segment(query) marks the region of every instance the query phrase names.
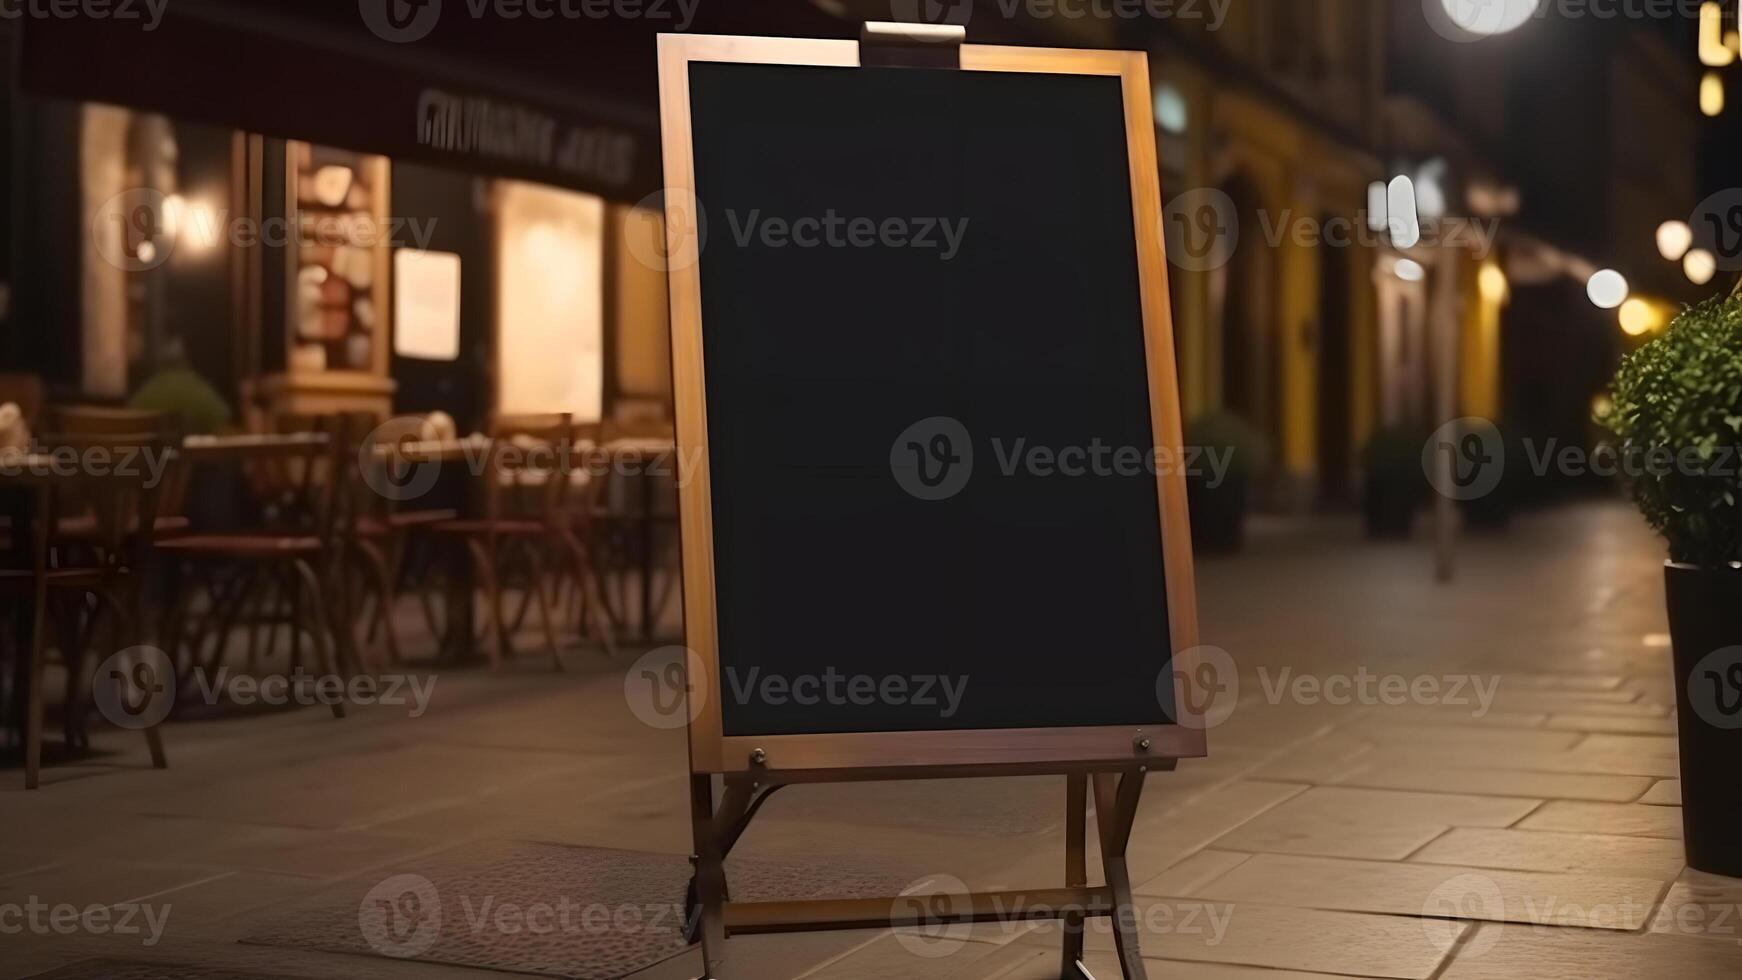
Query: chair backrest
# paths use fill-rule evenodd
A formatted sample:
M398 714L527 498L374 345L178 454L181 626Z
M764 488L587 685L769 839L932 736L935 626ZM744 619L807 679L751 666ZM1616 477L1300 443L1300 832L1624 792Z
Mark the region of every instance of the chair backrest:
M89 551L89 561L117 572L141 567L152 544L163 484L176 456L175 448L160 434L76 434L48 434L39 439L41 449L52 461L52 477L42 481L47 491L36 533L40 546L69 554L74 550ZM53 535L69 519L77 522L79 533L62 542Z
M213 437L189 437L183 442L186 467L191 470L206 466L238 466L252 499L253 517L244 521L244 528L265 532L313 534L330 543L334 524L344 507L345 464L342 455L350 441L347 418L341 415L287 415L274 418L270 433Z
M378 414L368 411L356 410L322 414L283 413L274 419L280 434L314 433L326 436L327 443L321 452L308 455L281 471L289 479L308 526L325 541L331 542L336 537L349 537L354 531L361 491L361 473L359 467L359 446L377 424Z
M47 428L60 440L77 438L94 447L105 440L158 441L173 447L177 440L172 417L156 411L102 406L64 404L51 406L48 410L50 424ZM159 489L156 505L158 514L182 514L185 509L186 477L173 453Z
M27 425L40 428L44 421L41 414L47 399L46 385L40 376L28 374L0 373L0 404L11 402L18 405Z
M490 424L490 448L480 477L484 516L492 520L509 517L535 519L553 527L559 523L559 512L572 469L573 442L572 417L567 413L499 416Z
M162 413L136 409L81 405L55 405L50 408L48 429L61 436L143 436L163 433L167 431L166 418Z

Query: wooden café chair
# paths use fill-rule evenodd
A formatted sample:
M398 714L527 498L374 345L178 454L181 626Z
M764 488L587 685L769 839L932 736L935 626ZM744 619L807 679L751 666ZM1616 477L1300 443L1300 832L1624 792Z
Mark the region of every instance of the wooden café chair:
M536 602L548 652L556 669L563 669L546 577L548 549L565 536L567 519L561 507L572 467L571 416L560 414L499 417L490 424L490 444L474 487L479 516L449 520L433 525L430 531L462 542L484 594L491 666L499 671L512 650L510 634L512 622L504 605L505 576L517 559L526 570L524 585ZM461 621L449 611L449 624Z
M588 463L586 470L571 473L570 490L561 501L563 517L561 541L567 561L568 585L574 597L577 624L583 636L595 630L608 657L615 657L614 616L606 595L602 554L608 544L611 497L616 467L603 443L603 426L598 423L577 423L572 430L572 439L578 455Z
M49 410L50 430L60 436L81 438L112 437L120 439L159 439L172 446L178 439L166 416L158 412L134 409L79 405L54 405ZM173 464L159 490L154 524L156 538L186 532L190 523L182 514L179 475ZM73 513L65 516L56 528L56 534L65 538L78 538L93 533L88 514Z
M415 502L397 500L373 490L362 472L370 468L381 474L400 462L392 453L409 443L423 443L431 434L423 416L405 415L379 422L356 446L359 470L353 556L375 583L376 604L368 620L365 639L372 643L378 631L383 632L389 657L395 664L401 661L396 627L392 616L405 570L406 556L412 545L422 543L433 526L459 518L459 512L450 508L411 506ZM424 594L426 617L434 632L437 621Z
M340 563L344 552L344 521L348 467L344 455L350 444L348 417L340 415L318 419L312 431L276 434L276 438L221 440L208 447L187 446L188 467L225 462L239 463L257 501L251 525L235 531L215 532L195 531L159 542L158 554L173 564L172 579L179 583L165 632L169 650L178 655L186 645L185 663L213 671L221 661L242 610L262 607L262 589L282 594L289 606L286 622L292 637L292 656L300 665L300 635L307 634L317 653L319 669L332 677L359 666L350 628ZM188 628L195 593L203 591L207 597L205 621L199 631ZM232 572L236 587L221 589L219 571ZM332 706L334 717L345 717L344 705L336 701ZM211 648L203 659L199 649L209 639ZM202 588L188 586L197 579Z
M110 645L119 653L143 640L140 594L143 570L151 553L161 472L144 465L121 466L112 462L127 452L174 453L161 439L126 435L51 436L38 440L47 453L104 451L106 465L25 471L30 501L31 568L0 569L0 594L30 601L29 649L23 653L25 784L30 790L38 787L45 708L44 660L51 628L66 665L65 730L70 749L87 744L84 657L104 617L108 618ZM52 529L73 515L88 521L88 528L74 541L59 540ZM156 724L143 729L154 767L163 768L168 764Z

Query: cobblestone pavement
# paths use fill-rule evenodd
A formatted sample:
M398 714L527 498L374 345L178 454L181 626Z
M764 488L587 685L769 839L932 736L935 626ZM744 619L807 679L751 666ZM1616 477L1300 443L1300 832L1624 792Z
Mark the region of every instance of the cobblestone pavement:
M1742 976L1742 884L1684 871L1658 544L1620 504L1590 504L1521 518L1508 533L1466 540L1456 583L1436 586L1425 534L1410 544L1363 544L1352 521L1261 527L1245 555L1200 562L1204 641L1225 649L1240 669L1234 711L1210 733L1211 757L1150 778L1130 851L1145 953L1151 977L1274 980L1332 976L1415 978L1712 978ZM427 712L376 704L339 721L316 708L169 726L170 770L151 771L132 733L99 732L99 758L46 771L44 789L24 794L16 770L0 776L0 976L503 977L502 971L660 980L695 976L699 960L673 933L689 847L683 733L642 724L624 696L632 655L573 648L564 676L531 655L500 677L476 670L437 672ZM754 897L1052 885L1062 881L1063 778L796 787L773 799L740 846L733 878ZM1056 978L1058 936L1050 925L982 924L963 935L866 932L734 939L731 978ZM1090 929L1091 970L1117 977L1106 931Z

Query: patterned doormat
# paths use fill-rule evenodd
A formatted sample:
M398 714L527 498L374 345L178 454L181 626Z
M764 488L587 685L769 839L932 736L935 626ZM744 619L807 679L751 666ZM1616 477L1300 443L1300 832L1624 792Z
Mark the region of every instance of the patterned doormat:
M49 972L35 975L27 980L307 980L303 978L277 974L244 972L233 969L211 968L171 962L154 962L104 958L87 960L65 966Z
M687 857L506 840L462 847L326 894L307 903L272 911L240 941L251 944L373 955L590 980L615 980L683 952L683 904L691 870ZM734 899L751 901L867 897L898 894L912 879L824 860L778 861L748 859L729 861L728 872Z

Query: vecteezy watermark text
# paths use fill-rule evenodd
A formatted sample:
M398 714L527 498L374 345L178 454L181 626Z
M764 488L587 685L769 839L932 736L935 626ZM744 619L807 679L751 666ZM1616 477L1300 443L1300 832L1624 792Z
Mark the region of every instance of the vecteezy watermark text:
M530 21L541 24L554 20L638 20L667 22L680 32L689 28L700 0L465 0L458 5L449 0L452 9L458 9L474 20L493 18L509 21ZM394 43L411 43L427 37L439 23L444 9L444 0L359 0L359 13L371 31L384 40Z
M1079 906L1041 902L1025 895L990 894L981 898L990 904L990 916L978 908L965 883L951 874L930 875L907 886L892 903L890 918L904 925L895 932L898 944L909 954L930 960L951 956L966 946L973 929L995 929L1007 940L1031 929L1037 920L1058 920L1058 928L1068 934L1111 933L1114 918L1135 924L1143 932L1160 935L1194 936L1197 944L1213 948L1222 942L1235 912L1235 904L1166 899L1119 906L1112 910L1112 916L1079 914L1087 910ZM977 927L969 924L969 914L973 912Z
M314 245L370 247L380 244L426 251L437 224L437 218L388 217L383 220L364 212L331 213L311 211L292 217L257 218L232 213L226 208L208 208L149 187L129 189L108 199L95 211L90 229L96 252L111 265L133 273L162 266L183 243L211 249L223 245L238 249L258 247L280 248L300 242Z
M124 902L110 905L92 904L81 906L68 903L48 903L31 894L22 902L0 903L0 935L18 935L22 934L70 936L80 934L123 936L139 936L142 947L155 947L162 938L171 909L171 905L134 902Z
M994 0L988 9L1004 19L1045 20L1205 20L1207 29L1213 31L1220 29L1234 0ZM891 0L891 11L897 21L966 24L975 12L975 0Z
M1119 445L1094 437L1084 444L1048 445L1030 442L1026 437L989 439L997 470L1005 478L1021 476L1049 479L1105 478L1180 475L1214 489L1224 484L1233 466L1235 449L1231 446L1147 446ZM922 500L937 501L953 497L966 487L974 471L975 447L966 426L951 416L933 416L914 423L898 434L890 448L890 469L897 483L907 493Z
M427 712L438 680L436 675L396 674L341 676L311 674L299 667L289 674L252 675L231 673L227 666L221 666L215 672L197 671L194 679L198 695L208 704L218 704L221 698L241 706L261 704L273 707L331 707L338 704L368 706L407 707L409 718L420 718Z
M449 888L446 896L429 878L414 874L398 874L381 881L363 897L358 910L359 930L367 944L378 954L398 958L416 957L430 950L442 935L444 919L460 928L448 931L458 939L492 934L508 936L553 936L650 935L666 937L681 931L686 910L682 905L662 903L614 904L581 901L563 894L549 901L510 902L491 894L477 895ZM457 911L460 917L443 916Z
M1483 417L1465 417L1448 422L1430 435L1422 450L1422 466L1428 481L1439 494L1455 500L1478 500L1498 490L1506 473L1521 463L1533 477L1544 478L1552 474L1570 478L1597 477L1636 480L1677 476L1719 481L1742 488L1742 439L1733 444L1714 443L1679 446L1620 446L1606 442L1593 447L1564 442L1557 437L1516 439L1510 446L1495 423Z
M1029 444L1024 437L1007 442L995 436L991 442L1000 471L1007 477L1020 473L1041 477L1132 477L1142 475L1162 475L1176 472L1191 477L1208 477L1204 486L1213 489L1222 484L1231 466L1234 448L1230 446L1218 447L1186 446L1182 448L1115 446L1094 438L1085 446L1053 447Z
M778 707L793 704L804 706L827 705L833 707L907 706L938 709L938 717L945 719L955 717L969 684L969 677L937 674L890 675L848 674L827 666L820 674L790 675L764 671L758 666L745 671L729 666L725 670L728 694L740 705L759 704Z
M153 31L159 26L169 0L0 0L0 20L47 19L71 20L84 19L141 22L141 31Z
M16 449L0 450L0 476L42 478L56 477L65 479L81 476L138 479L144 488L152 489L160 485L173 454L172 450L162 447L58 446L35 453Z
M822 216L801 216L793 218L766 215L758 208L745 212L727 210L725 214L734 240L740 248L755 243L767 248L906 248L935 251L942 262L953 259L958 252L971 219L928 216L875 218L866 216L844 216L829 208Z
M1460 674L1408 676L1396 673L1375 673L1362 666L1351 674L1329 674L1297 673L1289 666L1273 673L1269 668L1260 666L1258 675L1266 700L1274 706L1287 701L1298 705L1373 706L1433 705L1470 708L1471 718L1485 717L1493 705L1501 677Z

